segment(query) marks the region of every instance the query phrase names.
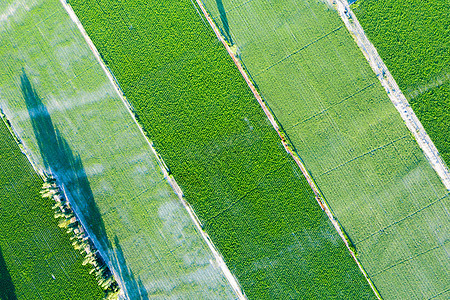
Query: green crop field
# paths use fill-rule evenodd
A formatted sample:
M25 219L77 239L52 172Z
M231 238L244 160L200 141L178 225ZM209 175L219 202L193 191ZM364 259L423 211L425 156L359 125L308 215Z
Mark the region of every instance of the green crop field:
M449 132L450 124L450 80L441 85L427 90L408 101L429 135L445 162L450 166L450 130Z
M42 198L40 192L43 183L42 179L38 176L25 156L21 152L17 144L2 119L0 120L0 184L0 299L10 300L17 299L29 300L34 299L101 299L104 295L103 290L98 286L94 276L89 273L90 267L82 265L83 256L71 246L70 236L65 231L57 226L58 222L54 217L52 200Z
M450 3L446 1L423 1L419 0L405 1L396 0L387 1L362 0L357 2L354 10L369 39L375 46L378 52L402 90L425 129L430 136L444 160L449 165L450 159L450 104Z
M303 1L285 0L271 1L203 0L205 5L227 40L237 46L237 52L265 100L273 111L341 224L356 247L360 261L384 299L441 299L448 295L449 287L447 278L450 265L448 257L449 227L449 198L448 193L413 138L335 10L322 1L311 0Z
M0 104L17 132L32 159L39 168L53 171L74 205L76 211L91 234L106 261L112 268L123 290L129 299L165 298L190 299L234 299L235 295L221 271L214 262L214 257L197 230L187 212L166 180L151 149L109 81L77 28L58 0L39 0L31 1L9 0L0 2ZM11 231L2 241L3 257L13 249L5 247L6 243L17 243ZM80 285L78 280L64 277L67 289ZM63 266L54 272L59 281L61 272L72 265ZM44 299L77 299L76 297L55 296ZM26 255L31 256L36 247L32 243ZM14 227L2 227L1 235ZM42 277L42 283L51 282L52 278ZM31 217L31 221L41 223L41 218ZM17 195L13 200L21 202L21 196ZM79 299L93 299L96 297L80 297ZM42 270L47 274L47 270L44 264ZM52 260L60 254L55 252ZM28 294L33 292L30 285Z
M249 299L373 299L375 296L333 226L314 198L314 194L294 162L282 147L278 137L226 51L190 1L109 1L70 0L70 2L89 35L118 80L125 94L132 104L141 122L202 222L204 229L221 252L231 272L235 274Z

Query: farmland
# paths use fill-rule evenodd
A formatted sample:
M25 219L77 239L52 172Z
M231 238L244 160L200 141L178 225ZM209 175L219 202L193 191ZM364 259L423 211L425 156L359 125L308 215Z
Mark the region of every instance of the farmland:
M116 92L76 26L58 0L14 1L0 1L0 71L0 105L10 120L31 159L37 167L53 173L62 185L80 218L129 299L164 298L192 299L198 297L204 299L234 299L235 295L222 272L214 263L214 257L194 225L188 213L164 177L155 155ZM14 243L14 236L8 235L3 242ZM11 251L2 244L2 252L6 262L6 251ZM78 298L61 296L54 299L76 299ZM78 280L74 279L67 284L78 284ZM95 299L95 297L80 297L77 299ZM32 218L35 222L41 218Z
M65 231L57 226L57 220L53 217L52 200L42 198L40 192L43 182L41 178L37 175L27 159L21 152L16 142L1 118L0 126L0 191L0 299L102 299L104 293L97 283L93 275L89 274L90 267L82 265L83 256L74 249Z
M354 11L370 40L374 45L402 90L425 129L432 139L445 162L450 165L450 137L448 133L450 114L450 96L449 92L450 70L450 4L445 1L401 1L397 0L388 2L382 1L363 0L358 1Z
M363 56L334 9L320 1L241 1L227 0L221 1L205 0L204 3L216 23L237 48L237 53L264 99L272 110L339 221L355 246L360 261L384 299L423 299L445 297L449 287L445 280L450 264L447 253L449 219L448 215L449 195L408 130Z
M374 295L328 218L314 199L314 195L295 163L282 147L278 137L226 51L190 1L150 1L146 4L140 1L100 1L72 0L71 4L100 53L114 74L148 134L200 219L204 229L220 251L232 273L235 274L249 299L327 298L342 299L374 299Z
M450 126L450 80L440 85L424 92L410 100L409 101L414 111L419 117L422 124L433 141L447 165L450 165L450 135L448 129Z

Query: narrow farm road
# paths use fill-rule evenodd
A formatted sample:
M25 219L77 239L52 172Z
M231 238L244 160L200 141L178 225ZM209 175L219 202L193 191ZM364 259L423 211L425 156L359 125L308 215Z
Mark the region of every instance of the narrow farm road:
M369 40L355 15L351 10L347 0L328 0L330 4L334 5L338 11L347 28L354 38L382 85L385 89L389 97L410 131L411 131L430 164L437 173L447 190L450 190L450 174L449 170L431 139L412 109L406 98L400 89L395 80L382 60L374 46Z

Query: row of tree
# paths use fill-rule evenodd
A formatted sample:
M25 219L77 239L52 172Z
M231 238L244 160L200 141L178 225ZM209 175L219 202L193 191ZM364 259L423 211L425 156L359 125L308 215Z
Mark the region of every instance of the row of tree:
M49 177L45 179L41 193L43 198L49 198L55 201L53 208L55 213L54 217L59 219L58 226L67 230L67 233L71 235L70 239L75 249L80 251L84 256L83 265L91 264L92 268L89 274L94 274L99 284L104 290L106 294L104 298L110 300L117 299L120 292L119 286L107 265L101 257L98 250L95 247L82 225L77 219L69 202L65 199L56 183L54 178Z

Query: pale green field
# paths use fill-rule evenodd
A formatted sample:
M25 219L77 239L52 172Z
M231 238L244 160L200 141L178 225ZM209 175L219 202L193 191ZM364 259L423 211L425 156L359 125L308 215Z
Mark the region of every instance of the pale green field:
M130 299L234 299L235 295L219 268L210 262L214 259L186 211L165 179L149 146L105 75L76 27L57 0L15 1L10 0L0 2L0 105L12 123L35 163L41 168L53 170L76 206L76 210L88 227L103 255L112 267Z
M446 296L442 291L448 291L448 270L450 266L448 251L450 220L448 211L449 199L448 193L426 159L336 12L321 1L300 1L289 0L269 1L255 0L251 1L205 0L205 4L224 34L238 46L241 58L264 98L285 130L337 218L357 248L358 258L384 299L439 299Z

